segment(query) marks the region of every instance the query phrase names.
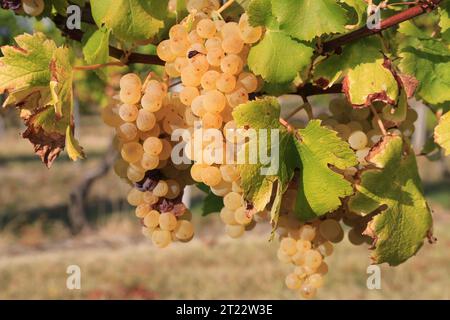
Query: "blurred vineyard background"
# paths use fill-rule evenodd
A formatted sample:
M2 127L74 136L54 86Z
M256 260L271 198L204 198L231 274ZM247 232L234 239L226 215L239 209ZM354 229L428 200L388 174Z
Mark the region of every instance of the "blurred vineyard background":
M114 298L139 299L296 299L296 295L285 288L283 280L289 269L276 259L276 244L269 242L270 227L259 226L251 233L238 240L231 240L226 237L218 216L213 214L205 218L200 215L202 193L194 188L190 192L190 203L197 232L196 238L188 244L176 244L165 250L157 250L141 235L139 223L124 198L129 187L114 176L109 167L113 154L110 150L112 131L102 124L99 114L113 92L114 74L125 70L113 69L109 77L110 86L107 86L92 73L81 74L76 80L75 87L78 135L88 157L85 161L73 163L63 154L48 171L32 152L32 146L18 135L23 130L15 110L0 109L0 299L107 299ZM325 288L319 292L319 299L450 299L450 161L441 159L436 155L431 159L421 156L419 160L425 191L434 213L436 245L426 243L418 255L397 268L382 267L382 290L370 290L366 288L366 269L369 263L367 247L352 247L347 240L336 247L336 252L329 261L330 270ZM59 34L50 23L25 20L2 10L0 14L0 45L11 44L14 36L23 32L42 31L61 41ZM70 291L66 287L66 267L73 264L80 265L82 273L82 289ZM423 143L428 134L435 117L418 105L423 131L415 139L418 148ZM318 97L311 102L318 111L330 97Z

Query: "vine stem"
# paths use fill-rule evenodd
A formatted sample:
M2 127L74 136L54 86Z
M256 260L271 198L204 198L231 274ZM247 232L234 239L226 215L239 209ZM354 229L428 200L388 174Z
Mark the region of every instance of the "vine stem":
M236 0L230 0L228 1L217 10L217 13L221 14L221 13L232 5L235 1Z
M113 66L123 66L127 65L121 62L107 62L109 63L99 64L89 65L79 66L75 66L73 69L77 71L96 70L104 67Z
M370 29L366 26L338 37L329 41L323 43L321 54L329 53L334 51L342 46L346 44L360 39L369 36L379 33L384 30L397 25L402 22L406 21L433 10L443 1L441 0L421 0L414 6L387 18L381 21L380 25L380 29Z
M374 118L375 118L380 129L383 135L384 136L388 135L385 127L376 110L373 106L374 105L370 105L370 108L373 114Z

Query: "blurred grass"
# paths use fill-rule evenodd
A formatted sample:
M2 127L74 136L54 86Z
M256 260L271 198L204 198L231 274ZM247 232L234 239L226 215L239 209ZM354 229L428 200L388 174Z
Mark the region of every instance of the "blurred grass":
M205 218L195 217L197 236L190 244L177 244L165 250L157 250L141 237L139 224L123 200L128 188L111 173L95 183L89 198L88 218L95 228L91 232L74 237L69 234L67 223L67 202L70 191L84 172L95 165L110 143L112 132L91 118L81 118L81 144L86 148L88 159L73 164L64 156L57 160L51 170L46 169L32 153L32 146L18 137L18 130L10 130L0 137L0 252L0 299L52 299L61 298L106 299L110 298L177 299L217 298L226 299L295 299L295 294L284 288L284 277L291 269L276 260L276 244L267 242L269 230L261 226L238 241L225 238L223 227L215 215ZM425 191L435 211L435 233L439 240L436 245L425 244L417 256L397 268L382 267L382 290L369 291L366 287L366 270L369 262L367 247L353 247L346 241L336 247L336 253L329 259L330 271L326 284L317 297L324 299L449 299L450 277L450 214L450 182L442 180L438 165L419 158L422 175L425 179ZM66 289L66 267L72 264L78 264L82 270L82 291ZM193 202L195 212L199 202Z

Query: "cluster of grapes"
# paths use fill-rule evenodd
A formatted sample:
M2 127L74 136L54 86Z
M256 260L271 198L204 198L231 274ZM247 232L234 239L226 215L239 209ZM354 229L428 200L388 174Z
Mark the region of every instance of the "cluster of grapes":
M175 165L170 159L172 148L169 135L177 128L185 128L189 126L185 119L185 106L181 103L177 93L167 93L167 85L163 82L148 78L143 85L140 78L137 74L129 73L120 79L119 105L105 108L102 113L103 121L116 129L116 145L120 152L121 158L116 161L114 169L118 176L127 180L133 185L133 189L129 192L128 201L131 205L136 206L136 216L142 219L144 227L142 232L151 239L155 245L162 248L170 244L172 240L188 241L193 237L194 229L190 219L190 214L181 202L182 193L185 186L192 183L187 165Z
M354 109L345 98L337 98L330 101L329 108L331 115L323 114L318 117L323 120L322 124L336 131L341 138L349 143L351 148L355 150L359 163L360 167L364 167L368 164L366 158L371 148L380 141L383 135L378 122L380 120L389 133L410 137L414 131L414 123L417 119L417 113L409 107L404 120L396 114L395 110L392 106L376 102L373 106L377 112L377 116L372 115L370 108ZM356 174L356 167L349 170Z
M24 13L31 16L39 16L44 11L45 5L44 0L2 0L1 3L1 8L5 9L9 9L17 11L19 11L23 10L23 14Z
M244 70L250 46L261 38L263 30L259 27L253 28L248 21L248 15L242 15L238 23L210 19L210 13L218 8L214 1L191 1L187 3L191 13L190 18L172 27L169 32L169 39L161 42L157 48L157 54L165 62L165 70L168 76L174 78L181 78L182 87L180 93L180 100L188 108L187 112L194 123L201 123L201 129L221 129L222 140L240 144L245 140L237 134L232 115L233 108L249 100L249 94L256 92L260 84L256 76ZM232 155L224 144L210 143L202 138L202 150L195 150L194 143L190 141L186 143L185 150L187 157L195 162L190 171L193 180L208 185L214 194L223 197L225 206L221 213L221 219L225 222L227 234L234 238L241 236L245 230L251 229L254 224L253 216L244 201L237 168L229 159L235 159L239 148L235 148ZM195 127L191 129L194 137L199 129ZM257 219L265 216L260 212Z

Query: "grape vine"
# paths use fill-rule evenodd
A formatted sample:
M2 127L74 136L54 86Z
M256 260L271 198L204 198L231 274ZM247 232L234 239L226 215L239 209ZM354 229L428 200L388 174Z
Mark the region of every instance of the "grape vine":
M21 15L50 18L67 38L66 45L60 47L41 33L16 37L17 46L3 46L0 61L0 92L8 95L4 105L17 107L26 126L23 137L29 139L44 163L49 167L64 148L73 161L86 156L74 135L72 99L73 72L93 70L104 80L108 79L103 69L111 66L152 65L148 70L128 72L121 77L117 93L102 111L103 122L115 130L115 146L121 155L114 165L114 172L131 186L127 198L142 226L143 233L156 247L163 248L174 242L189 242L195 235L192 215L182 200L184 187L194 185L207 192L204 215L217 212L228 237L238 238L254 228L257 223L269 223L272 229L270 239L279 241L278 260L294 267L285 280L286 286L304 298L311 299L324 284L328 269L327 258L345 237L354 245L370 245L372 263L400 264L416 254L426 238L431 239L432 221L431 211L424 197L411 140L418 114L409 104L410 98L422 99L433 111L438 121L431 141L435 147L450 152L448 105L450 88L449 1L427 0L394 3L379 1L383 11L379 29L366 27L367 3L362 0L276 0L229 1L222 5L217 0L161 1L151 0L147 2L118 0L119 4L111 5L111 0L76 1L82 8L82 29L74 31L66 26L66 1L38 0L2 1L0 6ZM283 118L285 94L299 95L303 102ZM336 94L325 108L318 108L308 100L311 95ZM262 150L278 161L271 172L258 153L256 162L247 161ZM249 134L269 130L270 136L257 139L257 148L253 150ZM70 58L70 48L80 48L86 65ZM307 121L293 123L291 119L302 110L307 113ZM415 18L424 14L431 20L424 23ZM208 139L206 132L214 132L218 139ZM183 142L173 137L183 131ZM183 161L178 161L179 151L183 153ZM139 15L124 14L131 10Z

